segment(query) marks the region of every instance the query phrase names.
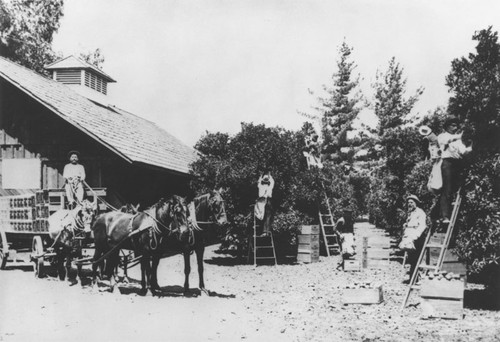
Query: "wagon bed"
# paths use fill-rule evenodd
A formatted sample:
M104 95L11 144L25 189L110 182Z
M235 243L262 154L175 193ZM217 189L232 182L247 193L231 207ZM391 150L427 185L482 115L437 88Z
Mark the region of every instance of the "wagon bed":
M50 242L48 230L48 217L56 211L60 209L64 209L66 205L66 198L64 189L48 189L20 195L0 196L0 269L5 269L8 263L21 264L33 261L36 274L37 276L44 262L44 258L33 258L32 256L39 256L43 254ZM106 189L94 189L95 194L101 198L106 196ZM99 206L99 211L106 211L106 206L101 200ZM93 191L87 190L86 195L90 197L94 196Z

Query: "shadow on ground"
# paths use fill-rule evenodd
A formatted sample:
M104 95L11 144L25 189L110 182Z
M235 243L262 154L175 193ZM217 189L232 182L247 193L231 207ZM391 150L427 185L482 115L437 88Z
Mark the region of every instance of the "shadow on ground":
M500 310L500 290L495 291L487 289L475 289L473 290L466 290L464 293L464 307L469 309L478 310L489 310L496 311Z
M162 286L156 291L155 295L159 297L176 297L195 298L201 296L205 296L221 298L236 298L235 294L225 294L214 291L207 290L206 292L202 292L199 288L190 288L188 293L184 293L184 287L177 285ZM138 279L129 278L128 283L120 282L117 285L121 295L136 295L140 296L151 295L151 293L145 293L141 288L141 283ZM99 281L98 286L101 291L105 292L110 290L109 285L109 281Z

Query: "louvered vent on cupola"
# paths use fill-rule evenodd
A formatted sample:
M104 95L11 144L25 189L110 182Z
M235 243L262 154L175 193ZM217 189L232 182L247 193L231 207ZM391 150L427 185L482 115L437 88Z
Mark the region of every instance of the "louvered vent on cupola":
M52 71L53 79L57 81L70 86L84 95L94 100L98 100L92 93L91 89L101 94L107 95L108 89L107 83L116 82L116 81L95 66L73 56L69 56L52 64L45 67L48 70Z
M58 71L53 71L55 75L55 79L59 82L66 84L81 84L81 71L79 70L56 70Z
M107 83L103 78L96 75L86 70L85 73L85 86L100 92L104 94L107 94Z

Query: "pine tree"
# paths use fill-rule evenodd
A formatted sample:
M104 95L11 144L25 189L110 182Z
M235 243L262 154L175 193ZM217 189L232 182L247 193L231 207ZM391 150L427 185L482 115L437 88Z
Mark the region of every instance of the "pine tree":
M339 58L337 62L337 70L332 76L332 87L324 85L323 88L329 95L324 98L319 98L320 107L316 108L320 112L321 122L321 130L323 141L323 153L329 159L338 161L348 159L348 156L341 154L341 148L350 146L347 140L347 132L352 129L352 123L359 113L362 107L362 96L359 90L359 85L360 75L352 75L357 66L351 59L353 49L344 40L339 49Z

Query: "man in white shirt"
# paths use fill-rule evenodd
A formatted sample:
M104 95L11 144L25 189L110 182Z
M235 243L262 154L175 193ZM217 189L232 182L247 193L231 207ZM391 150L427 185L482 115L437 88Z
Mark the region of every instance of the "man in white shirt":
M83 182L86 176L85 171L83 165L79 164L79 155L80 155L78 151L70 151L68 155L70 163L66 164L64 168L63 175L66 181L65 188L67 197L69 204L72 208L75 207L76 203L81 203L83 199L84 195Z
M442 163L441 167L442 177L442 185L440 201L441 216L444 224L449 224L451 213L451 205L453 193L459 189L461 174L463 167L462 162L462 158L465 154L470 152L473 149L464 145L462 141L462 133L458 133L458 119L454 117L449 117L444 123L445 132L441 133L437 139L441 153Z
M418 258L421 252L425 238L424 232L427 227L425 212L419 207L420 201L417 196L411 195L407 197L408 217L407 215L407 220L403 227L404 229L404 233L403 240L412 241L415 248L407 250L408 256L407 260L410 265L410 279L417 265Z
M271 174L270 169L266 169L266 171L259 177L257 187L258 185L258 199L255 205L255 215L258 220L262 221L262 231L261 236L266 236L270 235L271 231L271 225L273 213L272 200L272 194L274 186L274 180Z

